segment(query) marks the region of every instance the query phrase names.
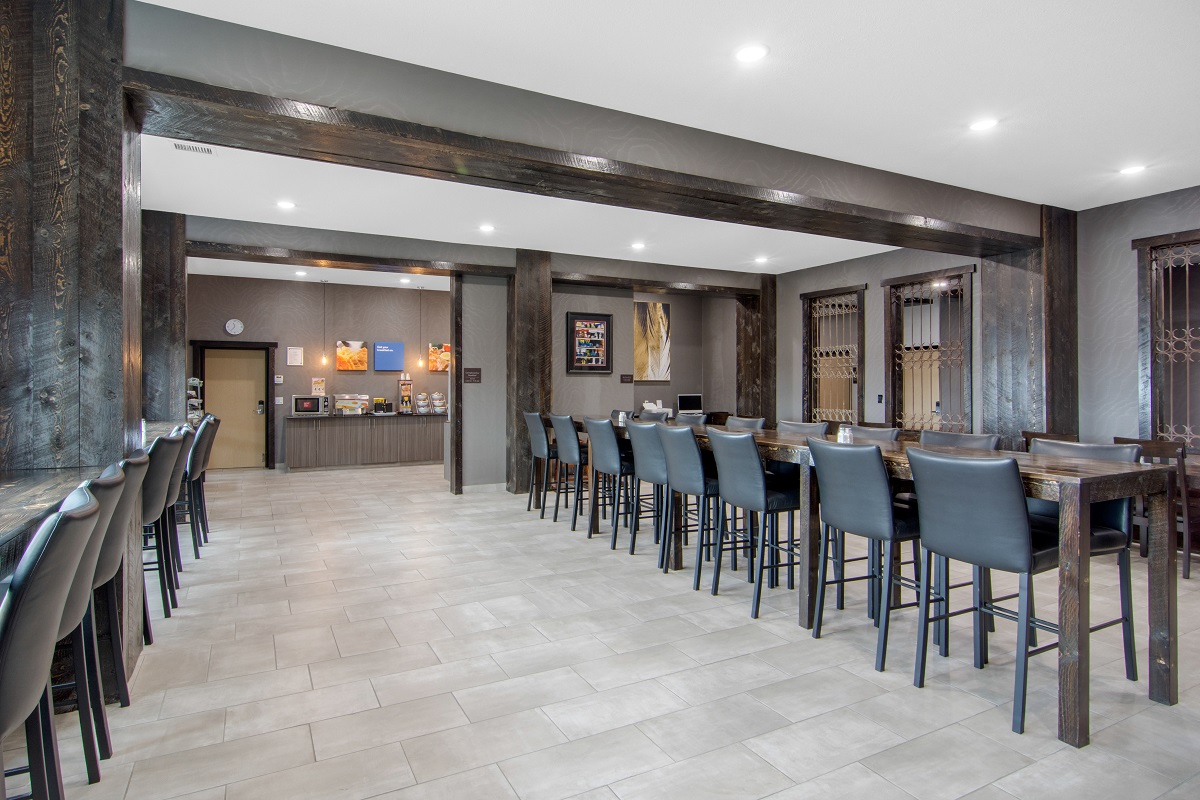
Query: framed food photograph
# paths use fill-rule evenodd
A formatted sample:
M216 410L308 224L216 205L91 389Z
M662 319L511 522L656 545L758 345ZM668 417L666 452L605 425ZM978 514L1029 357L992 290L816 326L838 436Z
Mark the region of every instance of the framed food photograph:
M428 366L429 372L451 372L452 348L450 343L429 343L428 348Z
M568 373L612 373L612 314L591 314L579 312L567 312L566 318L567 322L566 356Z
M341 371L366 371L368 367L368 353L367 342L360 340L338 340L336 344L336 370Z

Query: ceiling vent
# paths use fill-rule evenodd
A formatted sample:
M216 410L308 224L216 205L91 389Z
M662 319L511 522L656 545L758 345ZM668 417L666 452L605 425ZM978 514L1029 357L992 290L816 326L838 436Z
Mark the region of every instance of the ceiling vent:
M213 150L209 147L197 145L174 142L174 148L179 151L190 152L205 155L214 155Z

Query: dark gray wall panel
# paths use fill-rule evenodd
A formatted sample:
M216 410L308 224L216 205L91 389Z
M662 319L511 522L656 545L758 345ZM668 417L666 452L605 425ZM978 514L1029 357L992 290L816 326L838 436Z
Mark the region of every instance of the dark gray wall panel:
M486 136L875 207L1033 235L1039 232L1039 211L1036 205L796 152L553 97L131 1L126 42L126 65L228 87L333 106Z
M671 380L659 382L635 382L633 389L633 408L640 408L643 402L660 400L665 407L675 407L677 394L702 392L704 383L704 351L705 345L702 322L702 297L698 295L649 294L633 293L633 301L662 302L670 305L671 319ZM633 347L633 328L632 324L620 339L631 352Z
M1137 287L1136 252L1130 249L1131 240L1200 228L1200 187L1196 187L1083 211L1078 214L1079 378L1080 433L1082 441L1111 441L1112 436L1137 437L1139 429Z
M704 382L703 387L705 410L734 412L736 400L736 300L728 297L704 297L702 305L702 326L704 366Z
M186 317L187 287L184 215L146 210L142 216L142 374L143 397L142 417L149 420L182 421L186 413Z
M884 391L885 355L883 351L884 293L878 284L884 279L979 263L967 257L901 249L885 253L780 275L777 292L778 414L780 419L801 420L803 412L803 381L800 352L802 327L800 294L809 292L867 283L864 295L865 317L864 351L865 373L863 421L884 422L884 406L876 400ZM976 388L973 400L973 416L976 421L982 419L980 401L981 358L973 359L973 384ZM976 353L980 353L981 303L974 302L973 345ZM979 271L973 277L972 288L975 298L979 297Z
M322 342L322 283L191 275L188 281L188 339L231 341L277 341L276 372L284 376L284 384L267 387L269 396L283 396L285 405L276 409L276 442L284 443L284 421L293 394L310 394L312 377L326 377L327 393L360 393L395 400L398 392L397 372L375 372L372 348L367 372L336 371L335 344L338 339L405 342L405 367L412 375L415 392L449 391L449 373L431 373L416 364L429 342L450 341L449 297L447 292L379 288L328 284L326 302L328 338ZM286 366L286 346L304 347L305 366ZM226 335L223 324L232 317L244 321L246 330L237 337ZM282 446L276 455L278 464L287 461ZM322 348L330 359L328 365L320 365Z
M464 486L505 484L506 473L507 299L507 281L503 279L465 276L463 282L463 366L482 368L482 384L463 384L463 476Z
M633 293L626 290L611 290L593 287L555 286L552 302L550 331L552 339L552 409L554 413L577 416L607 417L615 409L632 410L634 405L635 384L620 384L619 374L633 372ZM612 350L614 365L612 374L567 374L566 369L566 312L609 314L613 315Z

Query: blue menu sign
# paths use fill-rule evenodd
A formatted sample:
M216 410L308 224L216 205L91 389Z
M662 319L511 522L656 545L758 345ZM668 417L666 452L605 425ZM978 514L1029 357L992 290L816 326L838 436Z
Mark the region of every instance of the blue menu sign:
M374 342L374 371L402 371L404 367L404 344L400 342Z

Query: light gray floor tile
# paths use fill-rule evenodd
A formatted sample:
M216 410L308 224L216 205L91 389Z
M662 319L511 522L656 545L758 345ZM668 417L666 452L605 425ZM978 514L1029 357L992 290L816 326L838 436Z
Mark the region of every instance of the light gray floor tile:
M992 709L994 704L984 699L953 687L929 683L923 689L910 686L874 696L861 702L850 701L846 704L855 712L882 725L907 738L912 739Z
M644 721L637 726L665 752L677 761L740 742L788 725L788 720L760 703L748 694L740 694Z
M672 673L657 680L692 705L698 705L782 680L786 678L785 674L752 656L744 656L725 661Z
M688 704L655 681L646 681L546 706L542 709L569 739L577 739L647 720L684 709Z
M570 666L614 655L614 651L590 634L570 639L561 640L493 654L493 658L510 677L517 677L560 667Z
M434 696L345 715L311 723L311 730L316 757L320 760L392 742L398 742L468 724L469 720L451 694L441 694Z
M340 655L346 657L395 648L398 644L386 623L382 618L333 625L332 630Z
M673 646L699 663L706 664L777 647L786 644L785 640L756 625L744 624L743 625L675 642Z
M405 758L403 748L397 743L316 762L284 772L266 775L227 785L226 800L276 800L280 798L317 797L335 797L347 800L359 800L376 797L382 793L412 785L415 780Z
M771 800L860 800L866 798L873 800L912 800L913 796L862 765L855 762L771 796Z
M611 789L623 800L756 800L776 793L792 785L792 781L741 744L735 744L723 749L641 774L614 784Z
M1023 768L1030 763L1030 759L994 741L960 725L951 725L864 759L862 764L922 800L952 800Z
M551 704L594 693L594 689L567 666L557 669L499 681L454 692L454 697L472 722L477 722Z
M745 742L748 747L796 782L800 783L897 745L903 741L900 736L844 708L755 737Z
M552 747L502 762L500 766L521 800L559 800L670 764L671 759L634 727L627 727Z
M178 716L306 691L312 688L307 667L298 666L291 668L221 680L193 687L167 690L160 713L162 717Z
M247 737L378 707L378 702L369 681L364 680L230 707L226 710L225 741Z
M803 720L883 694L883 689L838 667L833 667L787 679L752 690L749 694L764 705L794 722Z
M312 663L308 666L314 688L386 676L435 665L440 662L426 643L398 647Z
M541 710L532 710L410 739L404 743L404 749L414 773L421 783L547 748L565 741L564 737Z
M1175 786L1177 782L1161 774L1145 768L1103 749L1090 747L1078 749L1068 747L994 782L998 787L1021 800L1048 800L1052 798L1085 797L1091 800L1148 800L1159 796Z
M574 670L598 690L603 690L696 668L697 662L669 645L660 645L595 660L575 665Z
M375 800L467 800L517 800L517 796L500 770L496 765L489 765L420 784L381 796Z
M680 617L673 616L641 623L642 624L600 633L595 637L617 653L623 653L663 644L667 644L704 634L704 630Z
M281 669L289 667L337 658L340 654L330 626L320 626L281 633L274 636L277 667Z

